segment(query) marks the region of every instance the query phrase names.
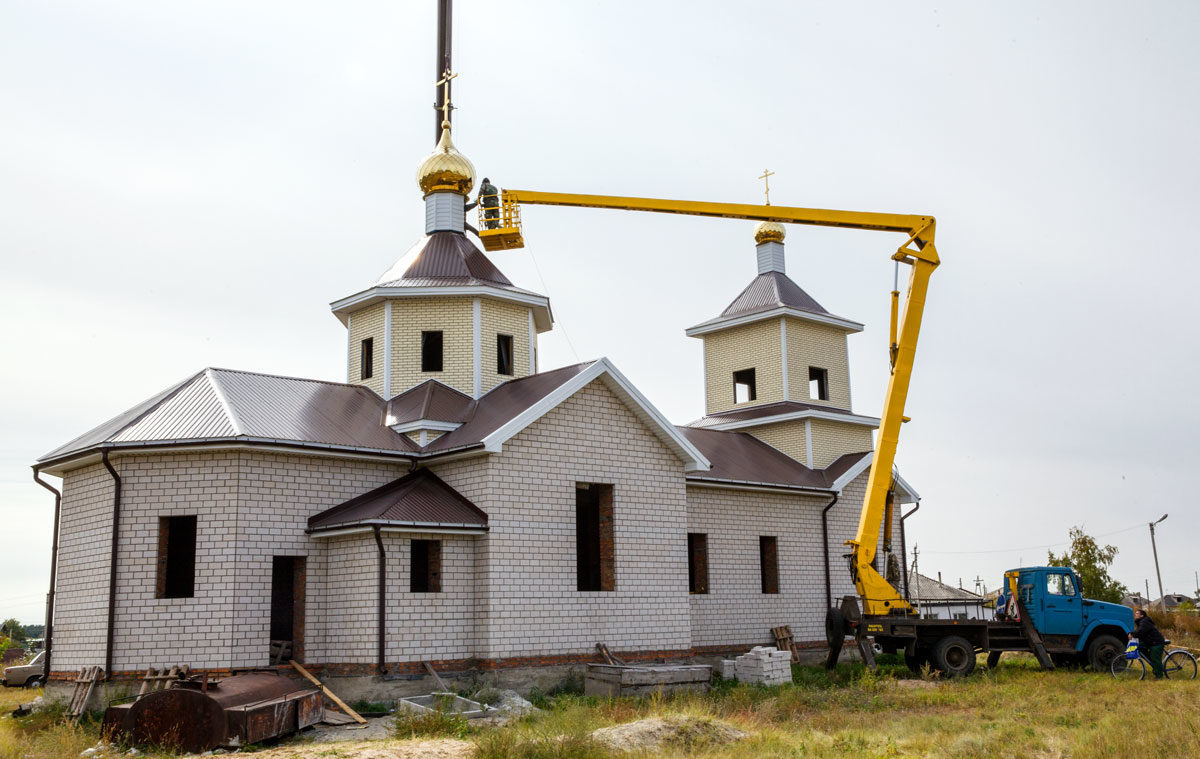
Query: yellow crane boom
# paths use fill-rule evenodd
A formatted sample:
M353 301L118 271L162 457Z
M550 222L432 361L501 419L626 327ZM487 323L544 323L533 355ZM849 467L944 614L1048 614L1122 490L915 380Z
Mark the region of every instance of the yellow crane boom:
M899 232L908 236L891 258L911 266L908 290L899 324L893 294L892 327L892 365L864 501L856 534L847 544L851 549L851 573L867 614L909 613L912 607L873 566L881 526L891 506L892 475L901 424L907 420L904 413L930 276L940 262L934 245L935 219L931 216L846 211L779 206L544 192L504 189L497 199L494 195L480 198L480 237L488 251L523 247L520 205L548 205L655 212L779 222L816 226Z

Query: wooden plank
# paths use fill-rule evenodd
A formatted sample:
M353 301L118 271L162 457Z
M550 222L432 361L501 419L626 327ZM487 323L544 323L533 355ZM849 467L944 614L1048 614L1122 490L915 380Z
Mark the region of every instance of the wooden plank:
M354 719L357 723L365 725L367 721L342 701L338 696L328 689L325 685L298 663L293 660L289 660L289 664L299 673L320 688L322 692L344 711L348 715Z
M148 668L144 677L135 701L141 699L147 692L151 682L152 677L157 674L157 670L153 668Z
M597 643L596 646L597 649L605 660L608 665L623 666L627 663L622 660L611 653L605 643Z
M354 723L354 719L347 715L342 713L329 710L325 710L322 722L332 725L342 725Z
M431 662L423 662L423 667L433 678L439 690L443 692L449 692L450 690L449 686L443 681L433 668Z

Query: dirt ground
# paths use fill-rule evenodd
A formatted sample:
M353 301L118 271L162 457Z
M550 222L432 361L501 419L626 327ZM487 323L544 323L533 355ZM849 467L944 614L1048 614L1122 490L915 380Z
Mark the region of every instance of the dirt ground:
M358 740L334 743L295 744L284 747L253 753L254 759L471 759L475 754L475 745L469 742L448 739L399 741L395 740Z

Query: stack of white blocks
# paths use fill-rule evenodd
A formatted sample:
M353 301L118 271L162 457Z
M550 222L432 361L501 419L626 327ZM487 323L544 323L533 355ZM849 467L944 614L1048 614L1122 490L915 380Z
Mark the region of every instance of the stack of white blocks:
M760 646L743 655L739 656L734 660L721 660L721 675L725 678L735 678L740 682L768 685L778 685L792 682L791 661L791 652L779 650L773 647L764 647Z

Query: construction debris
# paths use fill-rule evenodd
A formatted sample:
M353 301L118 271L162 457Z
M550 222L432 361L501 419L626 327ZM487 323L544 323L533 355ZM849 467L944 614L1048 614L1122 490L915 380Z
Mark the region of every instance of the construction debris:
M650 694L656 692L667 693L679 691L708 692L713 667L706 665L626 665L588 664L585 682L585 693L590 696L613 697Z
M148 693L134 701L109 707L104 716L103 734L125 744L169 746L192 752L201 752L224 746L239 746L293 733L323 720L322 698L319 691L272 671L241 673L217 682L206 678L173 682L168 688Z
M65 715L72 721L77 722L84 712L97 682L104 677L104 668L99 666L83 667L74 681L75 687Z
M765 647L759 646L733 660L722 660L721 665L721 674L723 678L732 679L745 683L768 685L778 685L792 682L791 662L793 654L789 651L782 651L773 647Z
M322 693L332 701L348 715L361 725L365 725L368 722L361 716L347 705L321 682L301 665L292 659L289 663L294 669L311 682L320 688Z

